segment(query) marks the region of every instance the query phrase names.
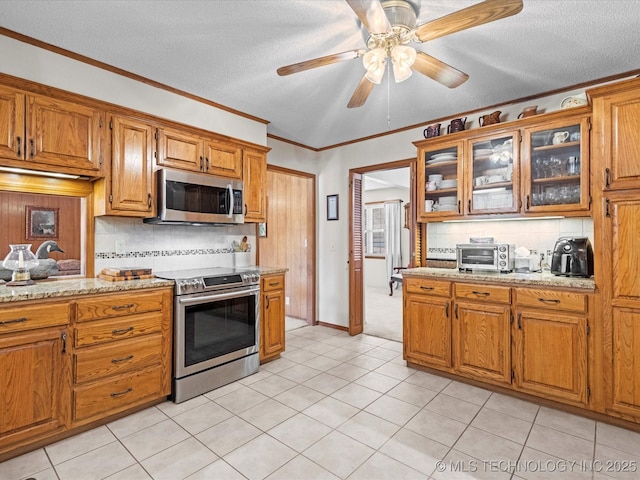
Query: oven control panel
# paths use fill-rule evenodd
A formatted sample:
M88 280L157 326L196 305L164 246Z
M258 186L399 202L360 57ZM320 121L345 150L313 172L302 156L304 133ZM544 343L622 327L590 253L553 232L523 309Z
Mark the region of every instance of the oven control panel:
M254 286L259 284L260 279L260 275L258 271L253 271L237 272L210 276L183 278L175 279L176 285L176 295L184 295L203 292L216 291L233 288Z

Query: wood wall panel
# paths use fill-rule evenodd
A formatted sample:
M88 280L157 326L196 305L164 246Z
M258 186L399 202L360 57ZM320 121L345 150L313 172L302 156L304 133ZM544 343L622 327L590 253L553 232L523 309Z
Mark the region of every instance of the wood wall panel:
M44 240L26 240L26 206L35 206L59 209L58 239L54 239L66 253L53 252L51 257L57 260L66 259L81 259L81 198L8 192L0 191L0 262L9 251L9 244L31 243L34 254Z
M313 253L315 216L314 205L314 181L312 177L301 176L273 169L267 169L267 237L259 238L259 265L283 267L288 267L285 289L285 297L289 297L290 302L285 307L286 315L307 320L310 324L313 320L314 277Z

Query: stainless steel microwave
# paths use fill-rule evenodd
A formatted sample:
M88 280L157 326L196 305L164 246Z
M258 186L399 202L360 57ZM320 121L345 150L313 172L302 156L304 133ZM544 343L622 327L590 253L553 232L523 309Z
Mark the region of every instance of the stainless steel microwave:
M157 216L143 219L145 223L160 224L188 224L192 225L203 224L244 224L243 181L197 173L193 173L170 169L162 169L157 171Z
M472 244L456 244L457 262L458 271L470 271L474 270L489 271L493 271L505 273L514 271L515 262L515 245L511 244L482 243Z

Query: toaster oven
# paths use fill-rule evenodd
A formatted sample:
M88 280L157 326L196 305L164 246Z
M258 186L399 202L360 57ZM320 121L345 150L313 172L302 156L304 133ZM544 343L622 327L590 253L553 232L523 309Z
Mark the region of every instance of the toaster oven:
M475 270L486 271L493 271L503 273L513 272L515 264L515 245L511 244L489 243L472 243L468 244L456 244L457 262L458 270L462 272Z

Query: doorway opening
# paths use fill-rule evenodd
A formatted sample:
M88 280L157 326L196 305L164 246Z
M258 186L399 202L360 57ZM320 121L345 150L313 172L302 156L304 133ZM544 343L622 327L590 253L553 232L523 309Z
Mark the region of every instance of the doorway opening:
M258 248L257 257L259 266L287 267L285 286L285 329L292 329L316 324L315 312L316 272L315 262L316 254L316 247L315 243L316 207L315 193L316 189L316 175L285 168L267 165L267 193L266 222L258 227Z
M408 159L351 170L350 255L350 303L349 330L351 334L364 333L391 340L402 341L402 292L397 282L390 283L391 274L396 272L393 267L412 267L415 248L415 201L415 159Z

